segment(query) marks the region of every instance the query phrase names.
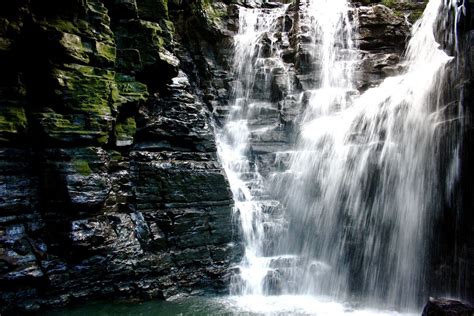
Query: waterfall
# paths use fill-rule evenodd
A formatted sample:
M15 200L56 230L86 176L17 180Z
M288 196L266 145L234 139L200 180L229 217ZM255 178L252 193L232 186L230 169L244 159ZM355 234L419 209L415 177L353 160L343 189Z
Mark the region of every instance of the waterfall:
M430 0L421 19L415 23L405 57L406 70L400 75L387 78L383 83L360 94L354 86L354 70L358 62L357 44L353 40L358 24L348 0L299 0L299 10L287 5L264 9L240 8L239 31L235 38L234 72L236 77L234 101L224 126L218 134L219 155L229 178L244 239L245 255L239 267L241 272L232 285L232 294L280 294L329 296L343 301L358 300L372 305L402 308L417 307L425 297L433 222L446 194L446 186L456 178L457 152L443 153L442 145L448 134L450 124L460 117L449 115L442 94L451 57L441 50L434 36L441 6L457 5L439 0ZM258 119L281 108L283 103L273 100L272 87L277 75L284 78L285 100L291 100L299 112L295 118L295 140L291 146L275 150L275 162L286 156L286 168L264 172L259 169L252 141L256 134L278 126L278 122ZM293 65L284 62L284 52L289 44L284 15L290 10L297 10L298 27L309 35L304 44L310 52L305 61L309 66L299 72L310 72L304 78L308 83L295 88ZM445 178L440 171L441 155L451 169Z
M276 33L280 25L278 21L286 11L288 6L282 6L277 9L254 9L240 8L239 17L239 32L235 38L234 70L237 80L234 92L233 103L226 123L222 130L217 136L217 140L220 156L227 174L235 202L235 211L238 212L243 234L245 249L245 256L242 263L240 276L243 282L235 284L233 292L238 292L242 291L247 294L262 294L261 284L267 272L264 254L265 250L265 227L270 224L277 225L278 219L271 218L271 214L265 213L265 207L279 202L265 200L258 191L263 189L263 180L256 165L251 161L249 144L250 132L249 121L257 119L259 111L271 109L271 104L265 101L270 100L269 89L271 71L279 67L285 68L279 55L280 51L276 44ZM258 79L262 81L261 88L254 85ZM267 41L267 46L262 45L262 41ZM257 123L257 129L262 127ZM243 289L239 288L244 285Z

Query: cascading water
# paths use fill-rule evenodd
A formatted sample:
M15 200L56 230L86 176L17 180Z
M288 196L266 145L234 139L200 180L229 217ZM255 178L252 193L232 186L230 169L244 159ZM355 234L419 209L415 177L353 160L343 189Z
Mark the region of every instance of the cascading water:
M282 226L276 218L272 218L270 214L264 212L264 208L278 202L265 200L261 195L255 192L263 189L263 180L256 167L249 157L249 141L251 130L249 121L256 118L259 112L272 105L264 100L270 99L268 83L271 70L282 65L272 32L276 32L278 18L282 17L288 6L283 6L274 10L240 8L240 30L235 39L234 70L238 80L234 93L234 103L230 111L228 119L222 131L217 138L220 156L229 179L234 198L236 211L240 214L240 222L242 226L245 248L245 255L241 268L241 276L245 282L233 286L239 288L232 290L237 292L242 291L247 294L262 294L261 283L267 272L264 255L265 245L265 230L267 225ZM262 88L263 92L256 92L255 82L259 76L264 83ZM270 47L264 49L261 43L264 36L266 40L270 41ZM258 125L253 127L253 132L258 132L259 128L266 128Z
M438 90L442 92L443 70L450 58L441 50L433 35L433 29L441 2L432 0L428 4L424 16L415 26L406 56L407 72L403 75L387 79L378 87L369 90L359 97L347 97L351 85L344 72L331 72L332 78L323 73L322 87L312 92L302 125L298 149L293 157L291 170L298 175L289 186L290 190L285 200L294 223L289 231L311 231L304 239L294 238L286 248L296 249L309 260L320 260L330 267L323 277L303 289L307 291L344 297L351 294L362 294L370 300L376 300L396 306L416 306L422 293L430 227L439 202L438 157L441 133L437 130L443 119ZM338 67L328 62L328 70Z
M280 152L289 156L288 168L283 172L272 172L264 176L258 170L250 140L253 135L269 128L264 121L259 123L259 113L273 111L278 105L273 102L270 88L276 72L284 75L293 71L283 60L286 39L282 21L289 7L285 4L272 9L240 9L240 28L235 40L234 66L237 82L234 94L234 102L224 127L218 135L219 153L229 178L241 224L246 254L240 266L240 279L232 285L232 294L285 294L330 296L340 300L362 300L372 305L402 308L416 307L424 300L431 228L448 182L452 182L457 170L455 149L445 159L452 168L446 180L439 175L442 140L448 135L447 123L455 118L447 116L442 94L446 67L452 58L440 49L434 35L440 7L449 5L440 0L430 0L422 17L413 27L413 33L406 54L406 70L404 74L386 79L382 84L361 94L354 87L353 71L358 62L353 36L356 24L348 0L300 0L299 26L309 28L311 52L310 57L312 84L297 91L288 74L285 90L304 110L297 118L297 139L294 146Z
M346 0L308 0L307 13L312 30L313 60L318 66L315 72L315 86L302 92L302 98L306 105L306 110L302 113L299 138L290 160L289 172L283 176L275 175L272 183L286 206L288 218L291 224L287 236L282 242L279 250L283 253L290 253L298 258L293 260L286 278L291 280L291 285L285 289L286 292L328 295L342 293L347 286L343 281L347 274L341 261L341 255L338 244L345 242L338 236L345 224L338 221L336 214L341 197L339 191L342 185L347 185L344 177L349 176L343 168L349 163L337 155L343 155L339 151L346 150L344 146L345 135L352 122L343 119L343 114L348 111L357 92L352 86L354 66L357 62L352 35L353 31L349 16L350 7Z

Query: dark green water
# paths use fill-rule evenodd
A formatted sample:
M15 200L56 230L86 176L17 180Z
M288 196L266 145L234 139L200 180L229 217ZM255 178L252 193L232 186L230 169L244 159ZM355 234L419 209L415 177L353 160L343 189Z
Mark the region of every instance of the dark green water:
M92 316L90 315L103 316L116 315L121 316L132 315L136 316L163 315L221 315L232 314L232 312L226 309L226 305L217 303L217 299L192 298L176 300L172 302L154 301L139 303L132 303L128 302L124 303L94 303L83 306L54 311L42 314L46 316Z
M360 307L345 303L335 302L330 299L307 296L296 296L285 295L279 296L202 297L184 298L169 302L155 301L140 303L97 303L40 314L44 316L122 316L131 315L135 316L168 315L194 315L198 316L205 315L246 315L250 316L271 315L304 315L327 316L397 316L420 315L420 313L406 314L401 314L394 311L384 311Z

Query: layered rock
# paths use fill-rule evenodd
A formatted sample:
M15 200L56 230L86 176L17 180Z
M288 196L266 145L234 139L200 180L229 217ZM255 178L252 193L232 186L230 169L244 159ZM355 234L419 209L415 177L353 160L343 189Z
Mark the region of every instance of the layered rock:
M202 100L201 84L196 78L206 76L212 82L215 74L205 69L193 69L194 60L207 58L207 53L192 52L175 41L180 35L172 21L172 14L184 24L193 23L193 19L209 21L210 26L196 38L203 43L227 37L217 15L227 14L227 5L217 3L212 5L205 1L192 4L170 3L171 13L167 1L99 1L38 1L32 0L1 4L0 49L2 72L0 86L2 92L0 114L1 172L0 179L0 289L1 311L34 310L47 306L68 304L91 298L120 297L147 298L168 298L175 295L225 291L228 265L239 257L239 243L232 226L232 200L225 175L218 161L209 108ZM223 102L228 96L223 90L215 102ZM225 69L227 63L223 61L213 67ZM186 10L187 17L179 11Z
M359 90L363 90L380 84L386 77L399 74L403 67L401 64L401 56L406 46L410 33L410 25L404 17L387 7L381 4L377 4L370 6L361 6L356 9L355 14L358 30L356 37L361 51L361 61L356 71L356 82Z

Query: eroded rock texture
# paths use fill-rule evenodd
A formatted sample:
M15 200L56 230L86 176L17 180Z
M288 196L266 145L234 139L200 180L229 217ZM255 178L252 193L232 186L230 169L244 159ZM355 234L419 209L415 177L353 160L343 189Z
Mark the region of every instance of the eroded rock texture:
M188 294L225 290L229 264L239 256L239 243L232 227L232 200L226 177L217 159L215 142L205 98L220 102L227 98L225 60L217 60L229 46L229 31L220 17L230 10L225 3L167 1L63 0L4 1L0 6L0 63L2 71L0 82L1 99L0 116L0 311L17 310L32 310L51 305L62 305L86 299L106 297L167 298L181 293ZM181 36L189 36L194 42L184 47L179 41Z

